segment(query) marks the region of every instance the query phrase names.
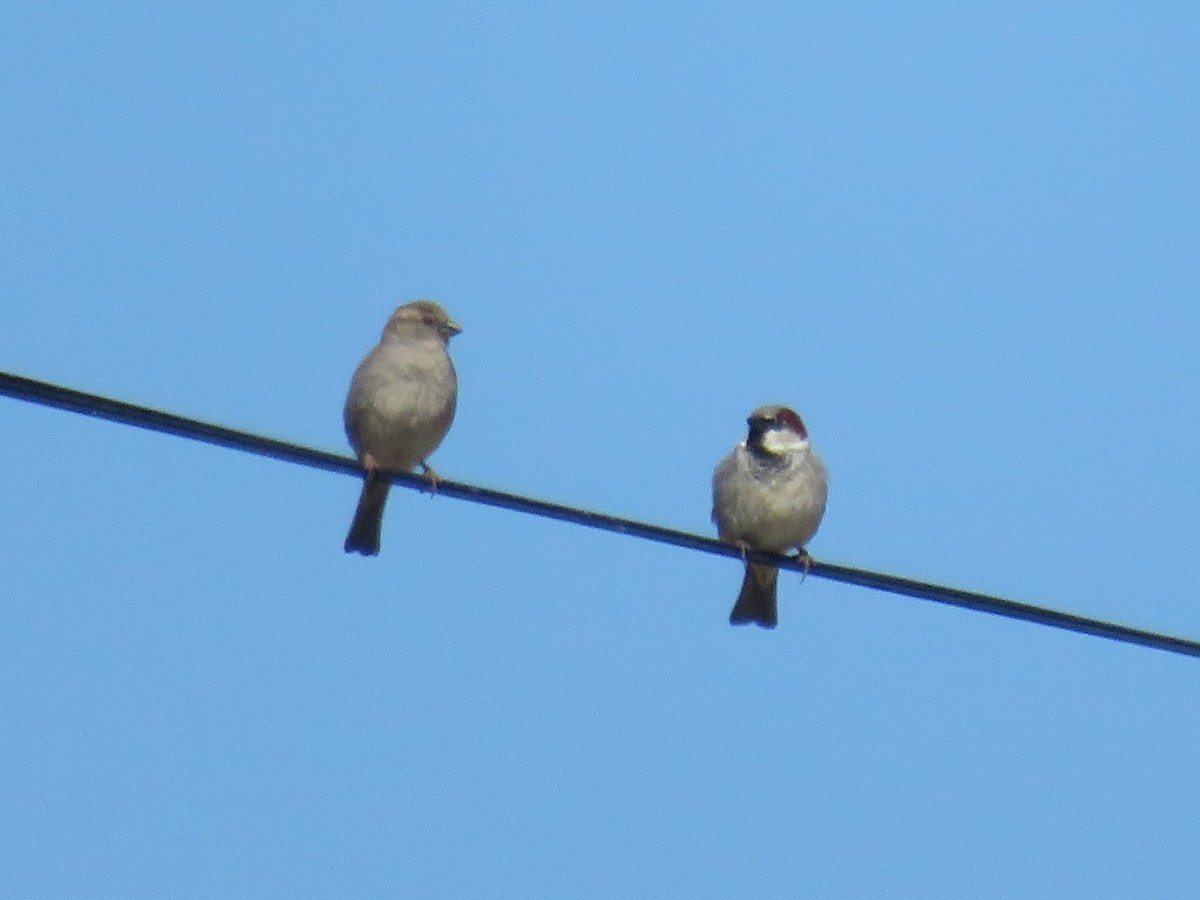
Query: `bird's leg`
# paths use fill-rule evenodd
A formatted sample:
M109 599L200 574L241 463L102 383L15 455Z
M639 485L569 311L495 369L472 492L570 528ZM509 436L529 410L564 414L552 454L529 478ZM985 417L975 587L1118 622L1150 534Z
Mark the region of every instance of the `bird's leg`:
M436 472L423 460L419 464L423 474L426 476L429 482L431 496L436 495L440 479Z
M790 557L793 561L801 563L803 566L802 581L806 578L811 570L814 560L805 548L800 548L794 555Z
M380 471L380 467L374 457L368 452L364 452L360 461L365 473L366 480L370 480Z

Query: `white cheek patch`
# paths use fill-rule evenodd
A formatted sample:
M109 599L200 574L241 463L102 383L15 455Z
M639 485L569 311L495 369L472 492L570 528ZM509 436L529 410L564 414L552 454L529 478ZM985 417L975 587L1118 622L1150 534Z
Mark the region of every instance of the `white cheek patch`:
M809 442L787 427L782 428L773 428L766 431L763 436L762 445L768 452L779 454L788 453L807 447Z

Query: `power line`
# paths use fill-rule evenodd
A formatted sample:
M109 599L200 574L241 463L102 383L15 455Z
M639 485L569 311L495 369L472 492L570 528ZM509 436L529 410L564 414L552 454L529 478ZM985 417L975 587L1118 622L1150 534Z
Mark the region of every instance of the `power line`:
M362 477L362 468L353 458L249 433L0 371L0 394L39 404L333 472ZM987 595L916 580L813 560L808 562L768 553L750 552L751 559L827 579L1137 645L1200 657L1200 642ZM693 550L741 559L740 550L713 538L441 478L436 491L442 495L636 537ZM412 473L390 473L392 483L418 490L428 490L428 480Z

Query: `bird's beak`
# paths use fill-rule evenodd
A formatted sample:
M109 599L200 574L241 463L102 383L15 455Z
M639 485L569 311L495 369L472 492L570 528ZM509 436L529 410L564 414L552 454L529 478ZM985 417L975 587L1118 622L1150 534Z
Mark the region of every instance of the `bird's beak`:
M462 332L462 326L452 320L448 320L443 327L445 331L447 331L450 336L456 335Z

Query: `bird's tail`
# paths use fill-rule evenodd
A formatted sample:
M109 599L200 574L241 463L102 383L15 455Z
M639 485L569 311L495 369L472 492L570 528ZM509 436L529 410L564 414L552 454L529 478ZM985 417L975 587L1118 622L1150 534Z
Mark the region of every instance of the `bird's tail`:
M368 556L379 555L380 541L383 512L391 483L385 478L372 475L365 478L358 505L344 545L344 550L348 553L355 552Z
M747 563L740 593L730 615L730 623L736 625L754 623L766 628L774 628L777 624L777 585L779 570L775 567L752 563Z

